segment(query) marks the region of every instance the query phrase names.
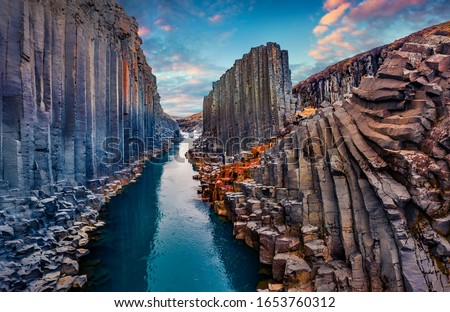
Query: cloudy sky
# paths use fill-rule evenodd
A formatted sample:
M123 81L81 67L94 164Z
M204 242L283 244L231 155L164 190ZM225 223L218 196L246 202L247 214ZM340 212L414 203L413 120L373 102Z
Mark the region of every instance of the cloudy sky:
M143 40L143 46L148 62L153 68L158 80L158 86L163 108L171 115L184 116L201 111L203 96L210 91L212 82L216 80L252 47L271 42L278 42L282 48L289 51L290 64L293 85L335 62L358 53L389 42L431 25L450 20L450 7L449 0L332 0L320 1L256 0L118 0L125 8L127 14L135 16L139 23L139 32Z

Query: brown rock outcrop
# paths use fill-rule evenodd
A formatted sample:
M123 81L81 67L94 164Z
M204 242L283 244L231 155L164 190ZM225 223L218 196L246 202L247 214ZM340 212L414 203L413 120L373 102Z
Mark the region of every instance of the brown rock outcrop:
M432 47L422 39L432 33L437 33L445 35L450 31L449 22L433 26L401 39L397 40L390 44L375 48L332 65L297 84L293 88L293 96L299 96L300 106L308 106L313 105L317 107L325 101L332 103L339 100L343 100L346 94L352 94L352 87L358 87L363 77L373 77L378 74L380 77L387 78L384 73L386 67L395 66L388 71L397 79L403 80L407 74L403 72L404 67L406 60L400 60L385 62L389 52L401 49L405 54L407 51L408 64L416 66L420 63L423 57L431 56L434 52ZM448 51L448 45L444 44L437 53L440 54L444 51ZM440 56L434 56L427 62L434 62L434 58L440 58Z
M196 113L190 116L182 118L180 117L174 117L174 118L177 122L179 126L180 130L186 133L191 133L195 132L199 134L201 134L203 130L203 112L199 112L201 113Z
M249 167L251 179L234 182L234 192L227 192L224 196L225 207L234 224L236 237L260 251L260 262L272 265L274 280L283 281L285 290L350 291L450 291L450 222L450 143L450 67L448 61L450 39L449 22L419 32L385 47L373 50L384 54L372 75L365 71L357 84L339 84L325 92L316 85L333 84L333 69L343 67L341 62L301 83L295 90L303 100L308 99L314 102L328 100L311 116L300 121L299 125L264 152L261 164ZM260 214L243 211L242 207L252 207L257 201Z

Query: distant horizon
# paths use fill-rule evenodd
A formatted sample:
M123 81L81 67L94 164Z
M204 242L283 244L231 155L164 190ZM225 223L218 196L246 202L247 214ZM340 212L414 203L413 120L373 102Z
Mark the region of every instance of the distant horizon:
M223 73L252 48L271 42L276 42L281 48L289 52L289 60L293 85L339 61L382 45L387 44L422 29L447 21L450 15L450 7L445 0L437 0L432 3L422 0L331 0L302 3L295 1L284 2L282 5L274 0L259 1L253 0L244 1L230 0L225 2L215 1L175 0L170 2L158 0L117 0L124 8L127 14L135 17L139 24L139 34L143 41L142 47L148 62L157 78L162 107L170 116L185 117L202 111L203 98L212 88L212 82L217 81Z

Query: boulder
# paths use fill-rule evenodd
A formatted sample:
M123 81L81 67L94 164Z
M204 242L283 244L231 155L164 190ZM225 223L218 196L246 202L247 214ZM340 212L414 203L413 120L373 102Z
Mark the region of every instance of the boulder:
M56 286L56 290L60 292L64 292L70 290L70 289L72 286L75 279L75 277L71 276L66 276L59 279Z
M61 272L64 274L73 276L78 274L79 270L79 265L77 261L70 259L72 258L65 257L62 262Z
M14 237L14 230L11 226L7 225L0 225L0 233L6 237Z
M425 63L429 66L428 67L436 71L442 72L449 71L450 67L450 55L436 54L428 58Z
M303 259L293 255L286 260L286 265L284 274L284 278L288 283L293 285L305 283L310 281L312 276L312 271L310 267L307 262Z
M259 251L260 263L267 264L272 264L274 256L275 256L275 242L277 238L279 235L277 232L272 230L268 228L262 228L258 230L259 238Z

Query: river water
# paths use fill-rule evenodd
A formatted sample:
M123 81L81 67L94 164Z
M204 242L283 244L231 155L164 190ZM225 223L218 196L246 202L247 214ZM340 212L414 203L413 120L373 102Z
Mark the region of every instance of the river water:
M147 164L142 176L137 182L126 187L123 193L115 197L111 201L101 212L101 217L106 223L90 247L90 254L84 258L80 264L81 273L88 275L89 283L86 290L91 291L254 291L258 282L258 253L233 238L231 224L217 216L197 195L198 181L191 179L195 172L192 165L183 157L188 149L187 141L176 145L160 159L153 160Z

